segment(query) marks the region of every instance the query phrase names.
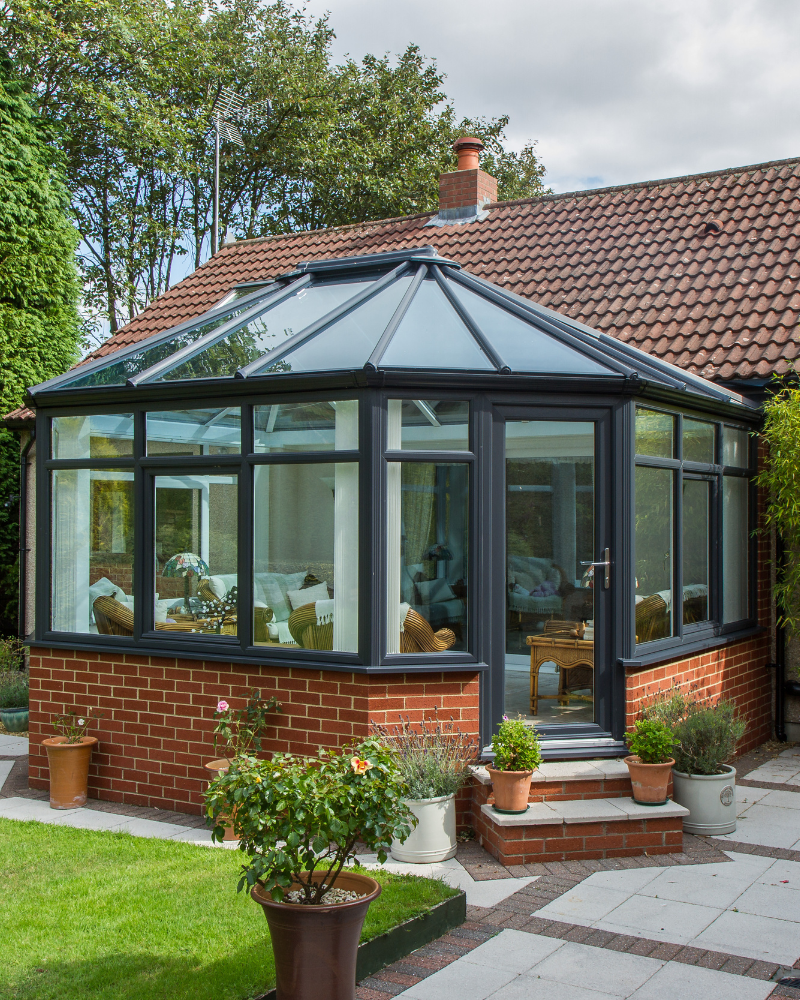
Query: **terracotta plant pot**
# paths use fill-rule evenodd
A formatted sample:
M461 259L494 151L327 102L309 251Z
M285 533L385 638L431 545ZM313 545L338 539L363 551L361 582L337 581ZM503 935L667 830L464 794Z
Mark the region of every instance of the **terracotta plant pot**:
M271 935L276 971L276 1000L355 1000L357 950L362 927L370 903L381 894L380 884L367 876L344 871L336 880L336 887L366 894L362 899L346 903L312 906L275 901L256 884L251 891L252 898L263 907ZM312 879L317 884L325 876L315 873ZM295 882L291 888L301 885Z
M675 762L672 758L660 763L644 763L635 755L630 755L624 759L629 769L634 801L640 804L651 805L664 805L667 800L667 791L672 768Z
M56 809L65 809L78 808L86 804L87 797L88 773L93 747L98 741L96 737L83 736L78 743L68 744L65 736L56 736L44 740L42 744L47 750L50 781L50 807Z
M532 770L522 771L502 771L487 765L486 769L492 779L495 803L493 807L497 812L506 813L522 813L527 811L529 795L533 772Z
M210 761L205 763L204 767L211 772L211 776L212 780L221 774L226 774L233 760L222 758ZM220 818L225 828L223 841L235 841L239 839L236 835L233 828L227 817L221 816Z

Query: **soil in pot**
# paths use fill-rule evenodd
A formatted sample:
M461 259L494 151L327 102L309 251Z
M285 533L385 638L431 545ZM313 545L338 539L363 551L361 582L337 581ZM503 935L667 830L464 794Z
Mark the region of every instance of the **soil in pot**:
M736 770L732 766L723 765L723 773L714 775L694 775L672 770L674 801L689 809L690 815L683 820L684 832L706 836L715 836L733 833L736 828L736 795L735 788Z
M85 805L87 798L88 772L93 748L98 741L96 737L84 736L76 743L67 743L65 736L56 736L42 741L48 755L50 794L50 808L65 809L78 808Z
M348 902L314 906L275 901L256 884L251 891L252 898L263 907L271 935L276 971L276 997L281 1000L354 1000L357 952L362 927L370 903L381 894L381 885L370 877L351 872L342 872L336 880L335 887L359 894L359 898ZM324 878L324 874L315 873L311 880L317 883ZM289 889L300 888L299 882Z
M210 760L203 765L210 773L211 780L215 779L219 774L226 774L233 760L225 758ZM220 817L225 829L223 841L235 841L239 839L236 835L227 815Z
M506 771L494 769L491 765L487 765L486 769L492 779L494 796L494 803L493 807L497 812L506 813L522 813L527 811L529 795L533 771Z
M406 804L417 818L418 823L408 838L402 843L396 840L392 841L391 854L396 861L415 864L421 864L439 862L453 857L457 851L455 794L430 799L406 800Z
M624 759L629 769L634 801L639 804L650 805L664 805L667 801L667 793L671 772L675 762L673 758L661 763L644 763L637 755L630 755Z
M8 733L27 732L29 724L29 707L16 707L0 709L0 722Z

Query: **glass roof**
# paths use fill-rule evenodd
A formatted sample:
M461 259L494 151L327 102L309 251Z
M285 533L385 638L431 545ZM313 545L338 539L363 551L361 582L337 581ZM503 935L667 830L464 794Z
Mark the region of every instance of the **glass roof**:
M638 379L727 401L743 401L734 393L468 273L429 247L300 264L294 272L274 281L254 282L235 290L203 316L73 370L31 390L34 395L41 390L190 382L238 378L272 380L294 373L312 374L365 369L473 373L484 376L513 374L586 379Z

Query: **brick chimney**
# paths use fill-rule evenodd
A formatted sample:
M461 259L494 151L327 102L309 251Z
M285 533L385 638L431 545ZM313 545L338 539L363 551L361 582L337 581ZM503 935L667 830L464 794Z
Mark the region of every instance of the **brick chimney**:
M462 137L455 142L453 147L458 157L458 170L440 175L439 190L439 213L437 219L431 221L428 225L439 225L456 224L475 221L486 217L484 206L497 200L497 180L479 168L479 156L484 144L476 137Z

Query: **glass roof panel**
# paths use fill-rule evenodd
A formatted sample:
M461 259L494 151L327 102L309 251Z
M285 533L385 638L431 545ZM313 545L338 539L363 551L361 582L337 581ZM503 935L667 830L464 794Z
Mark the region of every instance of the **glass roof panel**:
M257 317L180 363L174 368L162 373L154 382L187 379L233 377L237 370L257 360L289 338L312 324L329 312L370 285L374 279L357 281L316 284L302 287L290 297L279 302Z
M404 276L399 278L382 291L329 326L317 335L303 342L277 362L269 366L265 371L278 372L303 372L363 368L401 301L412 280L412 276Z
M380 367L448 369L494 371L494 365L483 352L434 279L426 278L422 282L380 362Z
M455 281L450 281L450 287L467 312L504 361L513 371L560 374L595 375L616 375L617 373L558 340L492 302Z

